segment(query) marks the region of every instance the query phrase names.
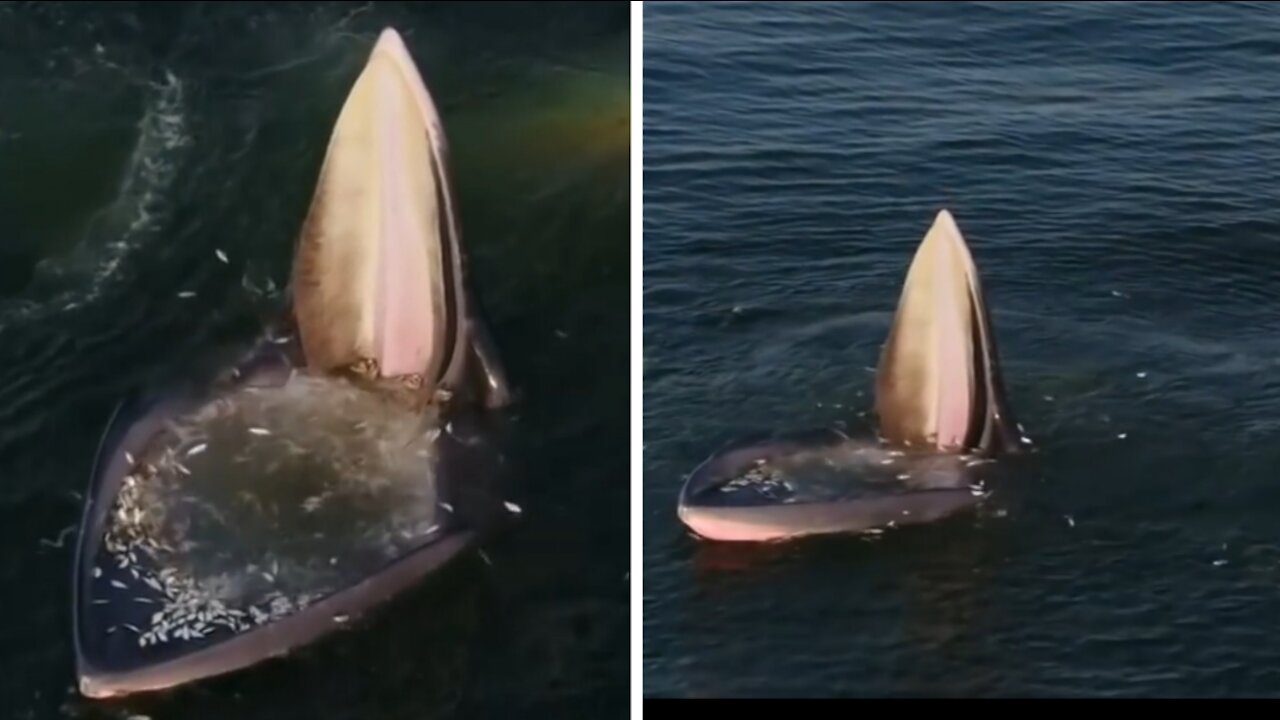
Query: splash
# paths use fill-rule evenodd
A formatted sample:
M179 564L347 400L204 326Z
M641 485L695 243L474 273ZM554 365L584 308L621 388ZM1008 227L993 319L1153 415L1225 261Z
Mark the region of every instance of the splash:
M30 320L75 310L96 300L119 273L119 269L127 257L155 237L165 212L166 192L173 184L193 142L188 130L187 109L183 81L167 70L162 80L150 85L150 98L138 122L136 140L122 175L115 199L96 214L79 246L69 254L47 259L38 267L44 281L60 289L51 298L38 302L28 301L8 309L11 318Z

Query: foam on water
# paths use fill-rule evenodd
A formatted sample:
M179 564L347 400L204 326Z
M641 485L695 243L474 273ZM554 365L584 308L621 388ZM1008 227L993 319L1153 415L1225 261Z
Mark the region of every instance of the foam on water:
M149 238L154 237L169 201L167 193L193 142L189 132L183 82L170 71L165 71L163 80L149 84L149 101L137 123L137 138L121 177L115 199L100 210L91 222L91 227L71 254L46 258L38 268L45 281L52 281L59 290L56 296L42 302L20 301L8 307L0 306L12 320L70 311L94 301L117 275L120 265L131 253L147 244Z

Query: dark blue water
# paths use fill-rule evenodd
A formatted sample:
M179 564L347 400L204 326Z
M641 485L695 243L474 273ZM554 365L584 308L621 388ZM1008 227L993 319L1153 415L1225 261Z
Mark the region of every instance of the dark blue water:
M0 588L0 717L21 720L52 718L303 718L307 720L535 715L613 717L625 713L628 691L628 251L628 11L625 3L508 3L498 9L471 3L26 3L0 2ZM70 629L71 552L94 451L113 405L127 392L250 335L277 307L290 270L290 254L336 114L382 28L398 28L438 101L451 145L463 230L477 288L519 396L513 464L520 468L515 500L524 510L517 526L359 626L296 656L174 691L100 704L76 696Z
M670 3L649 3L645 12L644 425L644 688L647 695L821 695L1206 696L1275 695L1280 685L1280 525L1280 13L1263 3ZM871 374L910 258L938 208L953 210L982 270L1015 410L1039 450L1022 476L982 511L930 527L889 533L876 541L830 539L764 548L706 546L686 536L674 513L682 477L723 443L754 432L860 422L871 403Z

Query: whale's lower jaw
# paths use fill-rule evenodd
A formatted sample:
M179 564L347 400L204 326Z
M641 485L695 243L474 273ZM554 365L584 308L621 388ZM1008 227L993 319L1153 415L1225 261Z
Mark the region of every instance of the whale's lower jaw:
M96 458L78 538L73 580L75 670L82 696L99 699L157 691L248 668L270 658L283 656L343 628L474 548L502 515L498 492L501 452L486 425L471 423L469 414L421 417L347 381L294 366L290 345L265 341L210 388L197 383L167 384L121 405L109 424ZM199 546L209 548L210 517L230 517L234 531L259 540L229 553L261 551L262 535L284 524L297 529L318 521L331 502L356 524L330 524L309 546L297 535L280 535L280 571L265 560L235 563L238 581L256 575L291 598L299 559L318 558L321 567L339 566L342 577L324 578L315 595L258 627L210 625L204 640L178 636L173 625L159 643L141 644L162 626L151 613L166 606L165 576L202 583L222 573L180 543L166 543L182 520L166 521L176 509L205 508ZM357 469L376 465L389 450L363 453L315 445L316 436L331 432L363 433L374 446L389 444L398 448L389 467L375 466L364 474L384 482L344 489L331 483L350 476L346 467L323 482L310 479L318 459L351 461ZM338 542L348 534L367 540L364 530L384 526L397 539L395 556L360 569L346 564L373 546ZM204 460L239 467L246 480L237 484ZM277 483L310 496L300 505L278 494ZM120 531L142 522L122 507L144 509L146 532ZM161 486L135 474L143 466L159 468ZM318 542L334 542L335 551L316 555L309 549ZM225 608L244 613L246 604L224 595ZM183 482L181 498L165 492L163 483ZM123 502L126 488L143 495L144 503ZM416 490L427 478L434 487L431 496ZM238 441L223 442L228 431L242 435ZM240 464L236 452L257 463ZM261 466L263 458L284 471ZM343 506L355 496L359 508ZM441 511L426 513L427 502Z
M463 532L445 538L428 550L407 558L391 569L330 597L311 608L311 612L275 622L270 633L249 633L198 653L182 656L168 662L130 670L112 670L95 665L81 654L77 659L77 676L79 692L88 699L101 700L172 689L192 682L241 671L271 658L283 657L332 633L338 627L333 618L339 618L347 625L449 563L475 544L476 535Z
M893 527L934 522L979 505L985 497L986 463L964 456L929 451L905 453L871 441L854 440L837 431L812 432L739 443L718 452L695 469L683 486L677 505L677 515L685 527L699 539L718 542L764 543L794 540L811 536L874 533Z
M747 508L709 507L680 507L679 517L688 529L701 539L717 542L760 543L790 541L814 536L876 533L886 528L935 522L976 506L980 499L967 490L929 491L884 497L805 505L773 505Z

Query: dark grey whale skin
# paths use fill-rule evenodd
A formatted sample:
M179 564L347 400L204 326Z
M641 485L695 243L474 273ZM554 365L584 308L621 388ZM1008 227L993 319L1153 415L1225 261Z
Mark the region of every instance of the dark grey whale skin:
M132 651L108 653L104 632L113 615L124 612L123 603L93 606L89 590L93 567L110 509L129 469L126 452L134 454L171 418L230 390L247 385L280 386L302 365L296 338L282 344L265 337L217 377L198 373L157 383L117 404L95 455L72 570L73 644L80 692L90 698L103 698L159 690L242 669L270 658L282 656L340 630L453 561L502 525L501 490L506 478L501 419L482 412L461 412L451 417L452 431L439 434L439 494L455 508L435 541L388 564L356 584L339 591L291 615L224 640L190 641L180 648L160 650L125 643Z
M845 433L828 429L771 437L751 439L731 444L709 458L696 468L682 488L678 502L679 517L697 534L697 526L705 524L731 525L739 529L740 540L748 542L775 541L817 535L862 533L883 527L931 523L977 506L983 498L972 491L964 475L957 475L956 487L912 490L882 496L836 501L786 504L736 505L715 502L719 487L761 459L767 460L804 450L835 446L852 441Z

